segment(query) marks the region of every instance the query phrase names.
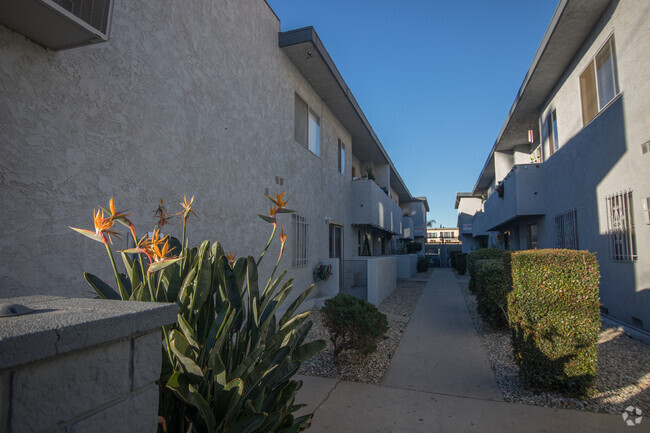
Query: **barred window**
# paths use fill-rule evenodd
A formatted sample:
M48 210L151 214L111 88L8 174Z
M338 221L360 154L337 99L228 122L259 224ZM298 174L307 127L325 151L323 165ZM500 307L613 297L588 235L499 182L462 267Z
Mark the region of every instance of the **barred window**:
M557 248L566 249L579 249L578 238L577 213L577 209L574 209L558 214L554 216L556 232L556 244Z
M294 250L293 265L295 267L302 267L307 266L309 261L308 258L308 223L307 218L294 214L292 216L292 230Z
M616 261L632 261L637 259L637 253L633 212L633 208L632 191L625 191L606 197L609 241L610 247L610 257Z

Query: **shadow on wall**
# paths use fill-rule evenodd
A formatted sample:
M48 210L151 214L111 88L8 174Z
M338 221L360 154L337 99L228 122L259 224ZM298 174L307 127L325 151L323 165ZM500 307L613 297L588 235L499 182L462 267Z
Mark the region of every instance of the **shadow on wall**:
M573 208L577 209L579 249L596 252L601 274L600 290L601 302L613 317L633 325L632 316L642 320L646 329L650 324L650 290L636 291L635 267L639 265L635 261L615 262L610 256L610 238L607 225L607 214L598 210L606 208L606 195L624 191L631 186L625 179L630 175L620 168L613 170L628 151L625 126L624 97L622 93L603 111L544 163L546 186L546 209L553 210L546 217L546 229L554 233L554 215Z

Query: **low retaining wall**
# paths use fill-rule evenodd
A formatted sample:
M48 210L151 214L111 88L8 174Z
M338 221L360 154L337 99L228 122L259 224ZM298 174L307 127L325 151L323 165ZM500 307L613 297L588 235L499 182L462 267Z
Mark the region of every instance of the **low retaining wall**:
M0 303L20 304L36 310L30 314L12 317L0 317L0 431L11 433L44 432L80 433L101 431L122 432L157 432L158 387L155 381L159 379L161 362L161 339L160 326L176 322L177 308L175 304L148 303L90 299L75 299L45 296L32 296L22 298L0 299Z
M418 254L407 254L405 255L396 255L397 278L401 278L406 279L413 277L417 272L417 266Z
M368 272L367 273L367 301L377 306L385 299L396 289L397 271L397 261L396 256L385 256L381 257L373 257L367 259Z

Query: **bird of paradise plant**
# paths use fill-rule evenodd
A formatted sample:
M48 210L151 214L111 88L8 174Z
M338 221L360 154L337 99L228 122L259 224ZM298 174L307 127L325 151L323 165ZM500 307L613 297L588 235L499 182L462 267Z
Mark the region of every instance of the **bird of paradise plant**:
M283 193L269 198L273 204L268 216L259 215L273 226L271 237L257 261L252 256L236 258L232 253L226 255L218 242L205 241L197 248L189 248L185 227L190 215L197 215L193 207L194 197L182 203L183 238L181 242L159 232L167 216L162 200L155 214L158 220L153 232L138 239L128 214L117 212L112 198L108 210L102 208L94 213L95 231L72 228L77 232L104 244L110 256L119 293L94 275L85 272L84 277L101 298L132 300L175 302L179 309L177 324L162 328L162 367L160 376L159 431L183 433L193 431L220 432L298 432L307 428L312 415L294 417L293 413L305 405L295 405L295 395L302 383L291 379L303 361L326 346L323 340L304 343L312 324L308 321L309 313L293 315L312 290L313 285L302 292L277 320L276 315L293 288L293 279L285 280L286 270L275 277L288 237L281 228L279 257L263 290L258 284L258 266L274 239L279 214L293 212L286 208L288 202ZM110 246L112 236L119 236L113 228L115 221L128 227L136 243L135 247L120 251L127 275L118 273Z

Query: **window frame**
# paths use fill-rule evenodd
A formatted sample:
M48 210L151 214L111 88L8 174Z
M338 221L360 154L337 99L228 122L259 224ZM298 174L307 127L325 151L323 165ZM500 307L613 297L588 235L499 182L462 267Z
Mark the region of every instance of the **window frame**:
M294 141L295 141L315 155L321 157L321 119L317 112L306 101L302 96L295 92L294 101ZM314 128L312 125L316 125L316 132Z
M293 253L292 264L293 267L307 267L309 264L309 222L306 217L293 213L292 218Z
M606 205L607 230L609 241L610 258L615 262L629 263L638 260L638 245L636 240L633 199L633 190L624 190L605 197Z
M556 247L559 249L568 249L579 250L579 233L578 226L577 209L573 208L564 212L556 214L554 218L556 241Z
M613 33L605 41L579 75L579 84L581 108L583 127L587 125L614 101L621 92L618 80L618 72L615 39ZM611 77L613 88L613 96L607 101L601 104L601 93L604 86L599 79L598 58L606 49L610 49L611 69ZM586 93L586 87L582 83L593 83L593 89L589 89L589 94ZM596 107L589 107L584 104L594 103Z
M340 139L338 139L338 170L339 174L345 176L346 163L345 162L345 154L346 152L345 147L345 143Z

